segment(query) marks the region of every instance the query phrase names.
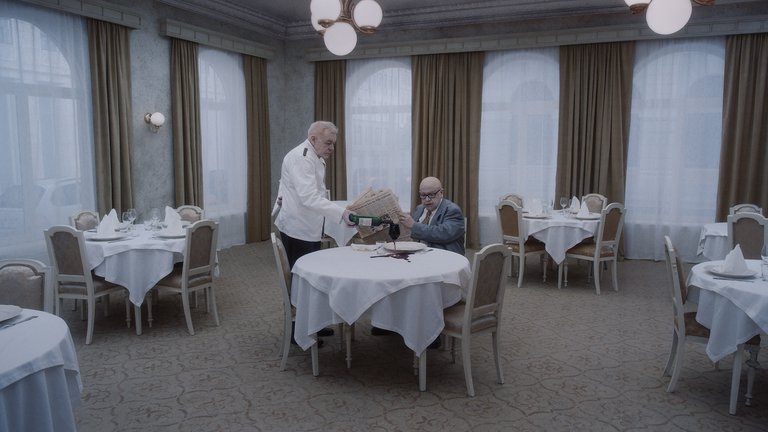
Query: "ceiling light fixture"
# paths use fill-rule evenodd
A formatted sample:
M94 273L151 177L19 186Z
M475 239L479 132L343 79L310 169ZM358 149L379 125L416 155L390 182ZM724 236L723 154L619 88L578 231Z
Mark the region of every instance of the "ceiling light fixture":
M646 18L649 28L653 31L658 34L666 35L674 33L682 29L689 21L692 11L692 1L700 5L709 6L714 4L716 0L624 0L633 14L646 12Z
M310 4L312 25L323 37L325 45L330 52L338 56L348 55L355 47L357 42L357 31L366 34L373 34L383 18L383 13L379 4L374 0L360 0L355 3L351 0L311 0Z

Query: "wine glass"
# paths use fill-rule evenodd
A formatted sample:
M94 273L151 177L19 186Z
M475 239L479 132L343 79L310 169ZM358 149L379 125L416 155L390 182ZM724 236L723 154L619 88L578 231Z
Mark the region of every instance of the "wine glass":
M400 234L400 229L399 224L390 224L389 227L389 235L393 242L394 249L396 249L396 246L395 241L399 238Z
M153 230L159 229L160 219L160 209L158 208L152 208L150 211L150 218L151 226Z
M130 224L133 224L137 217L137 212L135 208L131 208L127 209L126 213L128 213L128 220Z
M563 196L564 197L560 197L560 204L563 211L565 211L566 206L568 205L569 201L567 197Z

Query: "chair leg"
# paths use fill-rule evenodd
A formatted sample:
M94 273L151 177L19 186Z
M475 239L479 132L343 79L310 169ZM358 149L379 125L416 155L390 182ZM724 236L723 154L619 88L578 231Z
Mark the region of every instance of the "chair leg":
M148 327L152 329L153 321L153 311L152 298L153 296L151 291L150 291L145 298L145 303L147 304L148 314Z
M675 359L674 362L674 366L672 372L672 376L666 392L673 392L676 390L677 382L681 372L683 362L685 355L685 341L684 337L680 337L677 341L676 348L674 355Z
M352 326L344 325L345 329L344 336L346 348L346 353L347 369L351 368L351 348L352 334L354 330Z
M213 313L214 319L216 326L220 326L220 321L218 313L218 310L215 297L215 291L213 286L211 286L206 289L207 294L207 298L206 302L208 309L209 314L212 309Z
M492 347L496 365L497 376L499 384L504 384L504 378L503 373L501 368L501 364L500 353L498 347L498 330L493 332L492 333Z
M183 308L189 333L194 336L194 330L191 318L190 301L188 293L183 291L181 296Z
M95 299L91 297L88 300L87 311L88 317L87 322L87 326L86 345L91 344L92 340L93 332L95 317Z
M747 391L745 395L745 406L752 406L752 395L754 380L755 369L759 368L760 364L758 360L758 356L760 349L760 345L748 345L746 348L749 354L749 359L747 360L748 372Z
M125 300L126 320L126 324L128 329L130 329L131 323L130 300L128 295L126 295Z
M617 269L617 260L614 258L612 261L612 265L613 285L614 291L618 292L619 288L618 289Z
M741 374L743 358L743 344L738 346L734 356L732 375L732 379L730 395L729 414L734 415L736 414Z
M462 343L461 347L462 353L462 359L467 390L468 396L473 397L475 396L471 369L470 342L469 338L462 337Z
M668 360L664 369L662 376L670 376L675 359L675 354L677 347L678 341L678 337L677 332L673 331L673 337L672 344Z
M525 256L521 255L518 259L519 264L518 269L518 281L517 285L519 289L522 285L523 277L524 277L525 265Z
M546 253L541 255L543 261L542 264L543 270L543 275L542 280L544 283L546 282L548 266L549 261L549 257Z
M319 365L318 354L317 339L317 335L315 338L315 342L311 347L311 357L313 376L317 377L319 374Z
M600 261L596 260L593 263L594 280L596 292L597 296L601 294L600 289Z
M292 333L292 328L290 319L285 319L284 322L283 338L282 345L282 357L280 366L280 370L282 371L286 370L287 360L290 348Z

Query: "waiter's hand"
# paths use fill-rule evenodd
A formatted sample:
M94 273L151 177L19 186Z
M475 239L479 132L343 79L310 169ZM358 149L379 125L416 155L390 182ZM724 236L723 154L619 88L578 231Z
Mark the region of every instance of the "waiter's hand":
M342 220L349 226L355 226L355 225L350 219L350 214L356 214L348 210L344 210L343 217L342 215Z
M398 215L398 220L400 224L410 229L413 226L414 222L413 218L408 214L400 212Z

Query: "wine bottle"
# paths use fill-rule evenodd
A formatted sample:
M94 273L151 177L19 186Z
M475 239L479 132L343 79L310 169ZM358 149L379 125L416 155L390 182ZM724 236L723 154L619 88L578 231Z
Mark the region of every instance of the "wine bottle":
M359 226L375 227L384 224L392 223L390 219L387 215L379 216L367 216L351 214L349 216L350 221Z

